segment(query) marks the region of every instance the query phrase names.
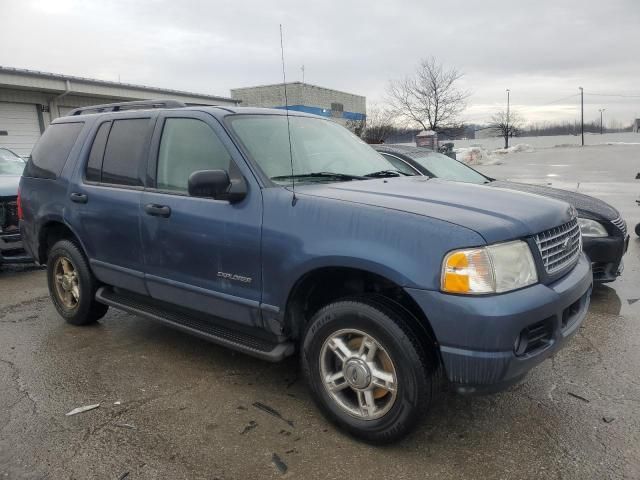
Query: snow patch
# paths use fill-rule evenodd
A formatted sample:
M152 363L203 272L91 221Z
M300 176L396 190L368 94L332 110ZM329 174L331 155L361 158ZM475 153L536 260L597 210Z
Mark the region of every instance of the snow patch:
M501 160L494 156L487 150L481 147L466 147L464 148L460 148L454 149L457 159L468 165L490 165L497 164Z
M506 149L502 148L503 149L488 150L480 146L463 147L454 149L457 155L457 159L469 165L498 165L502 164L502 157L507 154L523 152L528 153L533 152L534 148L528 144L517 144Z
M534 152L534 148L528 144L517 144L512 146L505 149L505 148L493 150L492 154L499 154L520 153L529 153Z

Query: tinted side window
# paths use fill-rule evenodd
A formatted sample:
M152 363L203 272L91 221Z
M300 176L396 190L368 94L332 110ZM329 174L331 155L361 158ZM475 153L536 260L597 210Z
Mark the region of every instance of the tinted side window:
M143 185L139 172L139 167L146 144L149 125L149 119L127 119L123 120L114 120L108 138L103 160L102 175L102 182L106 183L137 186Z
M76 123L68 123L54 124L48 127L34 148L24 172L25 176L41 178L54 179L59 176L66 162L70 152L78 137L84 123L80 122Z
M190 174L199 170L224 170L228 171L231 160L231 156L213 130L206 124L200 120L183 118L170 118L165 121L159 150L157 170L157 188L165 190L187 191L187 185Z
M101 125L98 130L95 137L89 156L86 168L86 173L85 177L87 181L101 182L101 172L107 138L111 124L109 121Z
M406 173L410 175L417 175L417 172L411 167L403 161L393 156L382 153L385 159L389 161L393 166L396 169L401 172Z

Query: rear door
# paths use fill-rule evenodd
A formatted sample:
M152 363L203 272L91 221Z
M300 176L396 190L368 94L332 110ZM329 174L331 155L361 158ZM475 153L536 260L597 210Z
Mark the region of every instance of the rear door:
M126 117L106 116L96 123L89 136L90 140L83 150L83 160L70 189L69 223L77 228L77 234L82 240L93 270L98 279L106 283L140 293L145 293L143 259L140 234L140 203L143 190L150 141L156 116L130 114Z
M260 324L259 305L261 298L261 240L262 200L260 188L235 147L219 123L210 115L202 112L168 111L160 115L154 135L147 188L142 197L142 237L145 260L147 289L153 297L174 304L211 314L242 324L254 326ZM248 194L244 200L233 204L228 201L190 197L187 192L187 179L193 171L225 169L231 177L244 176L248 185Z

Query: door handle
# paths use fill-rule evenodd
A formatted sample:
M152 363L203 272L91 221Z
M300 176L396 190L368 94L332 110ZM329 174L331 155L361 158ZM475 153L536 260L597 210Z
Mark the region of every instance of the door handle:
M72 202L84 204L88 202L88 197L86 194L75 192L74 192L70 194L70 198Z
M167 206L160 205L154 204L148 204L144 207L146 214L153 216L158 216L166 218L171 215L171 208Z

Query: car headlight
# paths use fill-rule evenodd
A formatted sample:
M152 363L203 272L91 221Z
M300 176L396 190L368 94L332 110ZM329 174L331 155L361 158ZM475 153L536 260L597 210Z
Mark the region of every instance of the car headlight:
M443 263L441 286L442 291L449 293L464 294L481 294L506 292L537 283L538 279L536 268L531 251L527 243L519 240L484 247L464 249L449 252L445 257Z
M607 237L608 233L604 226L600 223L594 220L578 217L578 223L581 230L582 236L587 237Z

